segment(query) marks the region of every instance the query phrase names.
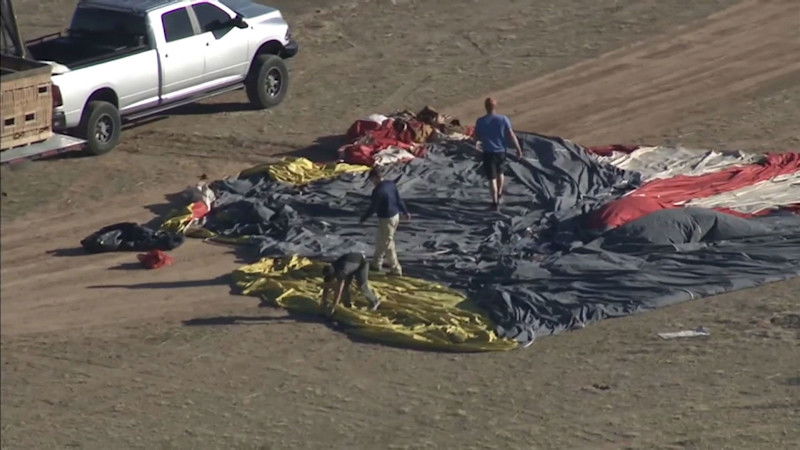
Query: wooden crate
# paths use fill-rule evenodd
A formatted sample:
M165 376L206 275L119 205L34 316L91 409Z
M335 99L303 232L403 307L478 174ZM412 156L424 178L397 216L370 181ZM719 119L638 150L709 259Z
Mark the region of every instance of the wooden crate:
M52 94L51 69L49 65L16 57L4 55L0 61L0 123L2 130L0 137L0 150L29 144L47 139L52 136L52 115L53 111Z

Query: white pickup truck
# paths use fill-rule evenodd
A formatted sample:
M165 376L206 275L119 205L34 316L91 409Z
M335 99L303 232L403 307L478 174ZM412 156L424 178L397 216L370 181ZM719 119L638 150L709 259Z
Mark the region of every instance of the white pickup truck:
M29 41L26 46L34 59L53 64L54 128L85 139L88 151L95 154L107 153L118 143L123 119L133 120L244 86L250 101L256 108L267 108L279 104L287 92L289 77L284 59L294 56L299 48L279 10L246 0L80 0L67 31Z

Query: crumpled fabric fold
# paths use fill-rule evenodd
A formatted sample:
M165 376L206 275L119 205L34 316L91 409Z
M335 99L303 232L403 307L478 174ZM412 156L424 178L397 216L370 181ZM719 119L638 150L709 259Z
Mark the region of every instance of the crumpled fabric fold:
M369 302L357 289L353 290L354 307L347 307L340 303L332 316L349 334L387 344L429 350L467 352L510 350L518 346L515 341L499 338L493 331L494 325L484 312L472 305L462 294L436 283L411 277L395 277L379 274L370 274L370 285L382 302L376 311L371 311ZM246 295L257 296L269 304L285 308L291 312L307 314L323 314L320 306L323 263L294 255L286 258L266 258L257 263L239 268L233 275L234 284Z

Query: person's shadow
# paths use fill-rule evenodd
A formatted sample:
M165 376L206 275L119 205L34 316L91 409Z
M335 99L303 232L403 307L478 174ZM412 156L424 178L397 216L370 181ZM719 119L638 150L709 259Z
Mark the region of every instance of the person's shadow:
M251 316L235 315L194 318L181 322L185 326L193 327L202 326L218 326L249 325L282 324L307 323L325 323L319 317L309 314L304 315L298 314L290 314L283 316Z
M186 208L190 204L190 200L184 192L171 193L164 195L164 202L147 205L144 208L154 214L154 217L147 222L142 225L152 229L158 229L164 221L172 214Z
M180 281L158 282L131 284L126 285L120 284L95 285L87 286L88 289L128 289L132 290L167 289L185 288L224 285L230 283L230 274L225 274L211 279L189 280ZM231 293L234 294L238 293L231 287Z

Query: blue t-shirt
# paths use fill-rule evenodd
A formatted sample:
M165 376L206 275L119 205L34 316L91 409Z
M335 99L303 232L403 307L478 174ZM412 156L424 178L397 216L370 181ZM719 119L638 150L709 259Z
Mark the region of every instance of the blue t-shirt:
M507 144L508 135L512 127L510 120L507 116L499 114L487 114L477 120L475 128L476 133L482 144L483 151L488 152L506 152Z

